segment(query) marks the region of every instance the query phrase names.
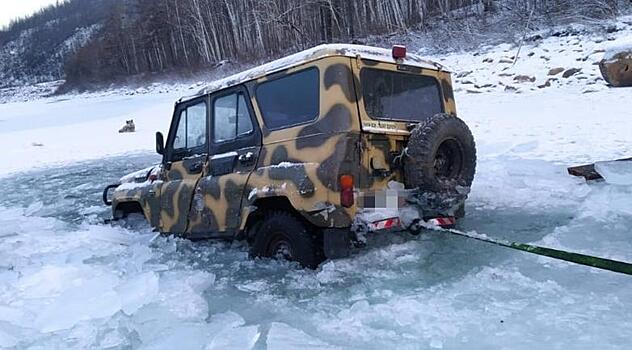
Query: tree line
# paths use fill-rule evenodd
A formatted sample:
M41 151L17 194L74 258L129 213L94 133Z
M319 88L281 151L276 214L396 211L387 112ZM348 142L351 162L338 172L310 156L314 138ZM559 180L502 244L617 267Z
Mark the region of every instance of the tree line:
M114 76L128 76L148 72L183 69L192 70L217 64L225 60L251 62L306 48L320 43L339 42L351 42L370 35L406 31L412 28L423 28L432 19L454 20L454 16L501 11L512 11L523 17L530 13L578 13L584 10L595 17L613 16L620 0L118 0L108 14L101 37L78 52L65 66L68 80L99 80Z
M46 25L57 17L70 18L64 28L96 21L101 24L100 29L87 44L65 58L64 73L69 83L99 82L146 73L173 71L193 71L230 61L244 63L256 62L323 43L340 42L355 42L372 35L379 35L427 28L438 21L459 21L468 16L485 16L492 13L522 18L535 13L542 15L586 13L588 17L602 18L615 15L621 3L631 0L89 0L68 0L44 11L35 19L26 19L12 25L8 31L0 31L0 43L15 37L20 30L34 25L33 20Z
M407 30L421 23L429 16L448 12L452 9L480 3L480 0L120 0L112 8L106 19L101 36L79 51L66 65L66 73L69 80L101 80L108 77L178 69L195 69L216 64L225 60L238 61L250 61L270 57L289 50L303 49L319 43L334 42L349 42L366 35Z

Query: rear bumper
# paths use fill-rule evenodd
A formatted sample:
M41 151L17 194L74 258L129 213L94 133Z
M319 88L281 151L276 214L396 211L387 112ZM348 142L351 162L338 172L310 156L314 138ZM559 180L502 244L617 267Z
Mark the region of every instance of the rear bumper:
M364 225L364 231L368 232L389 229L411 229L413 225L423 223L444 227L455 226L456 218L464 216L464 204L470 189L442 193L426 192L415 189L405 189L403 184L391 182L388 189L362 192L358 194L358 209L354 225Z
M434 218L440 218L459 217L469 193L469 188L463 188L460 193L458 191L441 193L425 192L414 189L395 188L382 190L362 192L358 193L358 212L366 215L373 216L372 212L381 213L385 213L381 219L401 216L401 211L407 211L411 208L418 212L420 217L427 221ZM397 184L395 187L403 186L403 184ZM367 221L377 221L368 219Z
M456 217L452 216L428 218L403 218L399 216L385 216L384 218L375 220L370 222L365 222L364 232L372 232L394 230L417 230L422 227L421 223L426 224L422 226L435 226L443 228L451 228L455 226L457 221Z
M441 217L428 219L424 220L420 219L415 219L409 224L405 218L397 217L388 217L369 222L357 220L351 228L331 228L323 230L323 248L326 259L336 259L348 257L353 247L363 247L366 243L367 236L375 232L398 231L406 230L415 233L419 233L424 227L431 226L436 226L444 228L452 228L456 223L456 217Z

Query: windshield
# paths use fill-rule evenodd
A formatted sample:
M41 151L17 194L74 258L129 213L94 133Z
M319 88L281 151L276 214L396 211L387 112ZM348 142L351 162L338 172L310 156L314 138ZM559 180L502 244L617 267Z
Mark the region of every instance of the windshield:
M443 112L443 106L439 84L434 77L412 74L369 68L365 68L361 70L362 90L366 113L373 119L393 120L417 122L422 121L435 114Z

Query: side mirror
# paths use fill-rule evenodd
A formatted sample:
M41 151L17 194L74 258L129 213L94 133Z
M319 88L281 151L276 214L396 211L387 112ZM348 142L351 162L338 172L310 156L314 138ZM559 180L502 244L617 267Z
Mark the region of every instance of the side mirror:
M164 141L164 137L162 133L161 132L157 132L156 135L156 152L161 155L164 155L165 150Z

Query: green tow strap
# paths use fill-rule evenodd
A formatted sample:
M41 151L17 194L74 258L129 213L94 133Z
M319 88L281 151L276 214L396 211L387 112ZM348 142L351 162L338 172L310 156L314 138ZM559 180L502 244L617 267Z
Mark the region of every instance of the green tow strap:
M526 252L574 263L624 274L632 275L632 264L624 262L618 261L565 251L521 243L511 242L503 240L489 238L484 235L468 233L452 229L444 229L436 227L426 227L434 230L444 232L448 232L452 234L485 242Z

